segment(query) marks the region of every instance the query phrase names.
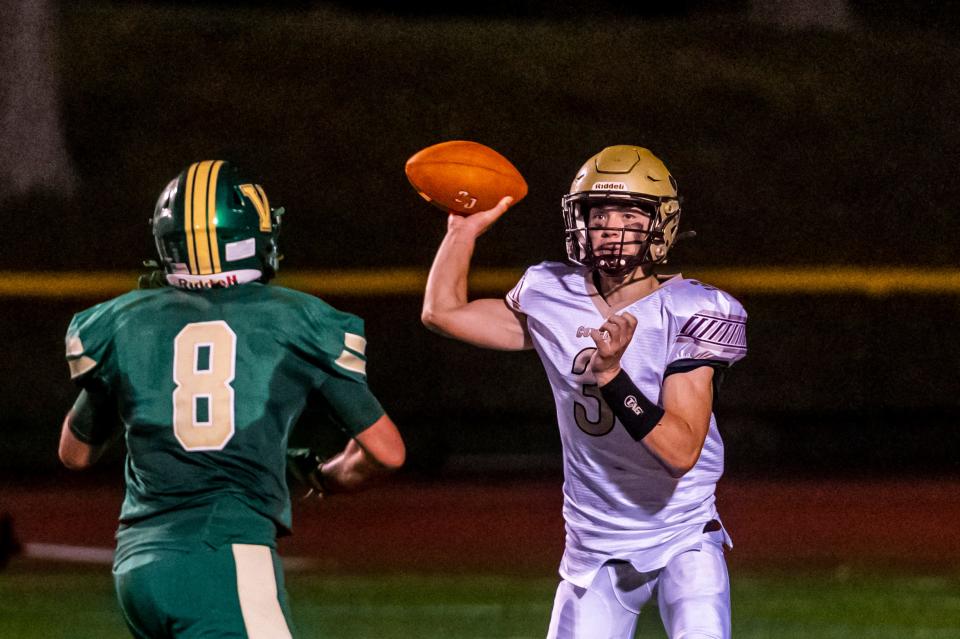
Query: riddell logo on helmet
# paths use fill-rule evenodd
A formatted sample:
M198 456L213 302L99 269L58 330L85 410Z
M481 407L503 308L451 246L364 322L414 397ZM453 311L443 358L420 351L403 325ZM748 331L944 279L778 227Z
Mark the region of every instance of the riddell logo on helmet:
M235 274L230 274L223 278L215 279L207 279L200 281L192 281L182 278L178 278L176 284L181 288L195 290L232 286L240 283L238 278Z
M627 185L623 182L598 182L593 185L591 190L598 191L627 191Z

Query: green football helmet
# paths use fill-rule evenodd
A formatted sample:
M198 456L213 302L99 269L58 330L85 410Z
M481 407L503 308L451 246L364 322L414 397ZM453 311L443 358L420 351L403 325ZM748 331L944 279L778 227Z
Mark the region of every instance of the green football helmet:
M257 280L266 282L274 276L279 266L277 241L283 209L272 209L263 188L258 184L244 181L235 166L223 160L208 160L191 164L166 186L158 199L152 220L152 229L163 269L170 284L186 288L205 288L237 284Z
M676 239L681 210L676 181L661 161L645 148L627 145L618 145L605 148L587 161L578 172L567 195L562 198L568 260L611 275L621 275L641 266L663 262ZM589 230L604 230L608 227L588 227L591 208L605 205L639 208L651 220L648 231L632 231L621 228L609 230L622 231L619 251L597 255L592 245ZM624 245L638 245L637 252L625 254Z

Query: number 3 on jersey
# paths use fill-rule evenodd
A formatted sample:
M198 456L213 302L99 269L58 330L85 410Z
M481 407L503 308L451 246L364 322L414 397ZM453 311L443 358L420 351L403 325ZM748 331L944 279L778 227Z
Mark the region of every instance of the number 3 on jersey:
M584 432L592 436L603 436L610 432L614 426L615 418L612 411L603 399L597 384L591 384L583 383L582 388L582 396L594 399L597 403L598 417L596 421L590 420L587 414L587 408L578 402L574 402L574 416L577 426ZM577 376L584 375L588 369L591 358L597 348L590 347L582 350L575 356L571 372Z
M174 338L174 355L173 378L176 388L173 393L173 432L183 448L188 451L222 450L234 434L234 390L230 383L234 380L236 355L236 334L223 320L187 324Z

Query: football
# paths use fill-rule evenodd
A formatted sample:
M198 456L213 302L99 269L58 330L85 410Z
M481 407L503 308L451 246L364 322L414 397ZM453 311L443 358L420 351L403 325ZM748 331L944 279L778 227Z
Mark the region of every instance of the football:
M421 197L443 210L463 215L491 209L505 196L512 196L516 205L527 193L528 188L524 178L512 163L496 151L482 144L470 141L448 141L425 148L410 157L406 163L405 169L408 180Z

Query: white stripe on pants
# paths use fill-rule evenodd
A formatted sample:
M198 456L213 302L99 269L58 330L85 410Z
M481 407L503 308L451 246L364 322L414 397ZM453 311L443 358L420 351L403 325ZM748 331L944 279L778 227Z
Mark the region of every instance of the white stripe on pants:
M243 544L233 544L232 548L235 561L237 578L237 588L242 615L249 639L291 639L291 635L280 605L271 549L267 546Z

